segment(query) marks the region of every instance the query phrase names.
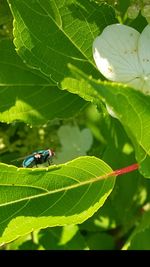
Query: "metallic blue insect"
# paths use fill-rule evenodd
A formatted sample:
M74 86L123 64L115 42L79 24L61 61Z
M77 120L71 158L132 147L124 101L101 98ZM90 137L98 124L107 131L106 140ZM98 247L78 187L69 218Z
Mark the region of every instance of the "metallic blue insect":
M38 164L42 164L46 162L48 162L49 166L51 163L52 158L55 154L54 151L52 149L49 149L45 150L39 150L26 157L23 162L22 165L24 167L33 168L31 167L36 166L36 168Z

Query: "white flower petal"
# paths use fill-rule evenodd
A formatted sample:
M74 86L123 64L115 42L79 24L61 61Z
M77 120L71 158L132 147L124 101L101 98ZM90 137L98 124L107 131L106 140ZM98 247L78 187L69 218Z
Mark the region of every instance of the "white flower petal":
M138 90L142 90L140 89L144 87L144 82L143 78L139 77L136 78L126 83L128 85Z
M104 30L101 35L94 40L93 47L93 55L97 66L100 72L108 79L112 81L124 82L124 83L132 81L137 78L142 76L143 74L142 68L139 62L139 59L137 54L138 42L140 33L134 29L128 26L119 24L112 24L114 25L107 26Z
M141 66L142 66L144 73L144 78L145 76L150 74L150 25L147 25L144 29L140 36L138 44L138 52Z
M142 88L141 86L141 92L142 90L145 94L150 95L150 73L148 76L147 74L145 78L144 79L144 84Z

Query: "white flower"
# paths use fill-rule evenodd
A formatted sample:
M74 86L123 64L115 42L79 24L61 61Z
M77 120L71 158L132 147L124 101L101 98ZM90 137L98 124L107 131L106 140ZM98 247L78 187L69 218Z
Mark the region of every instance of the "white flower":
M136 30L131 27L125 25L117 24L113 24L106 27L100 36L95 39L93 43L93 56L97 66L99 70L107 79L112 81L124 83L132 87L141 91L146 94L150 94L150 25L147 25L141 34Z

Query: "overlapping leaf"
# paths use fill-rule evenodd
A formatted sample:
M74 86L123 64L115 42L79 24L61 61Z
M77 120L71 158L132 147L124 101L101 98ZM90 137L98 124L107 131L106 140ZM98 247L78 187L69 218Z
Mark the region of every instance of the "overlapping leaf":
M47 169L24 169L22 168L18 169L15 167L2 164L0 166L0 231L0 244L11 241L18 237L37 229L45 228L51 226L70 224L76 224L82 222L91 216L101 207L113 188L115 180L113 176L103 180L103 177L112 172L111 168L104 162L94 157L85 156L62 165L52 166Z
M71 67L72 70L81 77L77 79L67 78L61 83L64 88L69 88L69 92L78 93L80 96L97 104L100 99L103 99L115 115L120 121L126 130L134 145L136 153L137 159L141 164L141 168L142 174L146 177L150 177L150 144L149 140L150 136L150 97L143 94L139 92L120 84L111 83L105 82L101 82L90 79L85 75L76 69Z
M91 45L95 36L107 25L116 21L114 13L111 7L104 5L100 7L92 2L85 0L64 0L66 1L57 0L49 1L51 0L39 1L9 0L10 5L14 18L14 42L18 53L27 63L29 65L38 69L47 76L58 82L60 81L69 74L68 63L70 63L80 68L90 75L92 73L98 77L99 73L96 69L92 58Z
M15 51L15 48L9 40L2 40L0 43L0 69L1 67L0 76L0 121L9 123L18 120L23 121L29 124L40 124L45 123L49 120L56 118L64 118L72 116L78 112L86 106L86 103L82 99L77 96L73 95L68 92L64 92L60 91L54 83L49 79L38 71L32 70L27 67L18 56Z

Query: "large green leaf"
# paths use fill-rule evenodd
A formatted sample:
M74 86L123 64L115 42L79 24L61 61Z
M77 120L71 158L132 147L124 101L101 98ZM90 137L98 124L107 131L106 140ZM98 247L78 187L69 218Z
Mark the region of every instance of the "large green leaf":
M85 100L93 102L98 105L102 99L109 107L114 114L120 121L126 130L134 145L137 159L141 165L141 169L142 173L145 177L150 177L150 144L149 140L150 136L150 96L145 95L140 92L128 87L121 84L106 82L97 81L88 77L84 74L79 71L74 67L70 66L71 69L75 74L77 78L66 78L62 83L62 88L68 88L69 91L77 94L84 98Z
M11 241L20 236L28 233L34 230L52 226L81 223L94 214L103 204L112 190L115 182L115 178L114 176L106 178L112 171L108 165L99 159L92 157L85 156L61 165L52 166L48 168L28 169L18 168L4 164L0 164L0 234L0 244Z
M85 0L52 0L36 1L26 0L8 0L12 12L14 17L14 41L18 54L31 66L41 70L41 72L50 77L57 82L60 81L69 74L68 63L70 63L80 68L89 74L95 74L98 78L99 74L95 67L92 55L92 43L96 35L98 35L106 25L116 22L114 11L110 6L105 5L99 6L92 2Z
M29 124L40 124L45 123L49 120L56 118L66 118L72 116L78 112L88 104L76 95L73 95L68 92L63 92L57 88L50 79L43 75L38 71L32 70L27 67L18 56L15 51L15 48L9 40L2 40L0 43L0 69L1 67L0 76L0 121L9 123L14 121L19 120L23 121Z
M115 84L101 84L100 83L94 86L94 87L98 93L103 97L105 101L112 109L126 130L134 145L136 154L137 161L140 163L141 167L142 174L146 177L150 177L150 144L149 140L150 136L150 96L143 95L143 94L130 88L126 88L121 85Z

